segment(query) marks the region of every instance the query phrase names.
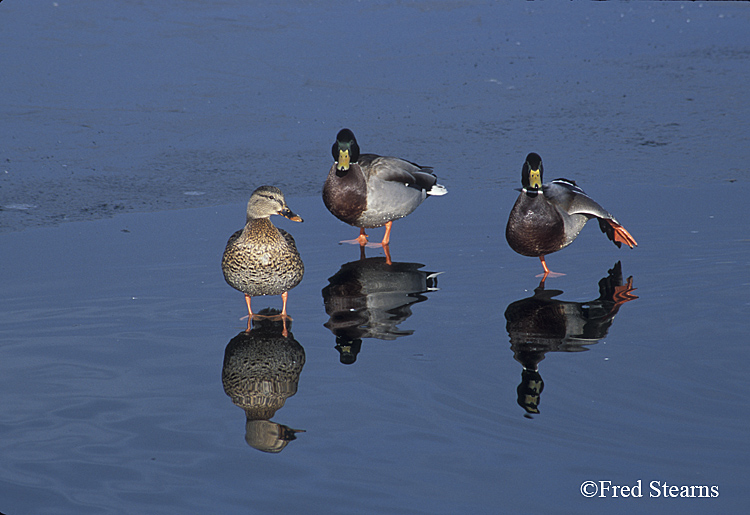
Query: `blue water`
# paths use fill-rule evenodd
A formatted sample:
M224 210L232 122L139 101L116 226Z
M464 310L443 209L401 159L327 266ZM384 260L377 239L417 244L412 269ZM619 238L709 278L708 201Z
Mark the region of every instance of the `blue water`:
M0 202L0 285L0 512L7 513L672 513L742 513L746 506L748 387L741 365L748 357L748 175L748 10L741 4L517 4L392 3L249 6L239 2L139 4L61 2L28 6L4 2L0 6L2 32L12 36L0 54L4 77ZM547 177L568 176L619 218L639 243L635 250L615 248L593 224L567 249L547 257L551 268L566 275L548 279L536 296L571 314L590 314L585 336L578 315L565 338L548 334L526 347L511 344L509 305L535 297L539 260L516 255L505 242L504 226L517 193L522 159L532 149L544 157ZM396 154L433 167L450 194L429 200L393 227L390 270L381 251L337 243L358 233L326 212L320 194L336 130L353 127L364 151ZM293 234L306 264L305 278L289 295L290 340L253 332L255 341L236 339L246 327L244 298L224 283L219 262L227 238L242 225L248 194L263 182L279 185L304 224L273 220ZM229 363L245 386L225 392L226 356L259 355L262 348L272 373L252 392L252 367ZM600 283L618 266L634 288L627 303L601 302ZM717 498L665 498L663 485L715 488ZM612 481L602 498L581 495L584 481ZM641 497L612 497L612 486L640 486ZM341 363L344 339L356 340L354 364ZM276 408L269 423L257 406L262 400ZM262 298L253 306L281 308L280 298ZM536 375L524 374L522 363L537 363ZM335 298L330 292L369 292Z

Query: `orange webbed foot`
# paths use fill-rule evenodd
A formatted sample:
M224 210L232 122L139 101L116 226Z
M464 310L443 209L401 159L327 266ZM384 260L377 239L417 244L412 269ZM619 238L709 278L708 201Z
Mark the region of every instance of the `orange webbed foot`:
M544 255L540 256L540 260L544 270L545 271L541 274L536 275L536 277L542 277L542 283L549 277L559 277L567 274L554 272L550 271L546 263Z
M613 230L612 238L615 243L619 245L623 243L627 245L631 248L637 247L637 242L624 227L617 223L611 220L604 220Z

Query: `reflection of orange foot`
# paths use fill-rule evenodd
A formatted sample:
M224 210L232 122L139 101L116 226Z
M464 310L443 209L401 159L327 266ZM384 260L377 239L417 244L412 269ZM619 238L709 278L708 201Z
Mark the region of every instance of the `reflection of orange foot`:
M249 295L245 294L246 306L247 306L248 314L248 327L251 322L252 317L253 319L253 315L251 307L251 298Z
M292 316L291 318L288 314L280 313L276 313L278 314L268 315L255 315L255 318L265 318L271 320L293 321Z
M386 264L388 265L392 265L392 262L388 244L384 244L383 247L386 259Z
M387 265L393 265L390 253L388 244L376 243L369 243L365 246L369 248L383 248L385 256ZM361 247L360 258L362 260L366 259L365 251L365 247Z
M615 287L615 290L613 296L616 306L621 305L629 301L637 299L639 297L631 293L637 288L633 288L633 278L631 275L627 280L627 284Z
M288 297L288 291L281 294L283 304L282 311L280 315L283 324L283 328L282 335L284 338L288 338L287 320L292 321L291 317L287 315L286 309Z
M540 277L542 278L542 282L548 278L549 277L553 277L551 278L557 277L561 277L567 275L564 273L560 273L548 271L545 272L540 274L538 274L534 277Z
M288 315L284 313L279 313L272 315L262 315L260 316L256 315L256 318L266 318L270 320L281 320L283 325L282 336L286 339L288 336L287 321L292 321L292 318Z

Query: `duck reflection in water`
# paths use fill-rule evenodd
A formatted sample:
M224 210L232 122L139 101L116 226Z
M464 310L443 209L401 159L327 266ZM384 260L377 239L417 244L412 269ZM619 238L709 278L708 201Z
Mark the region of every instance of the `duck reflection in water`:
M268 318L279 314L278 310L268 308L259 312L266 317L252 319L252 330L239 333L226 346L222 372L222 381L225 393L246 413L246 441L251 447L268 453L277 453L284 449L288 443L296 438L296 433L303 432L271 421L276 411L284 405L286 399L297 392L299 377L305 362L305 353L303 348L294 338L291 332L291 321L286 322L287 336L282 335L285 331L284 322L280 317Z
M564 292L560 290L544 290L544 278L531 297L511 303L505 311L506 325L515 359L523 366L522 380L517 389L519 405L529 414L537 414L544 383L538 370L538 365L548 352L577 352L588 350L583 346L594 344L606 335L621 305L638 297L632 293L634 289L632 276L623 284L621 263L617 262L599 282L599 298L588 302L570 302L552 299Z
M365 258L363 246L360 260L344 264L336 274L329 278L329 284L322 291L326 312L330 318L324 325L336 336L336 348L339 352L341 364L354 364L360 351L363 338L390 340L413 334L413 330L402 330L397 327L412 314L411 305L427 300L425 293L437 290L437 277L441 272L436 273L418 270L425 265L416 263L390 262L389 258L379 257Z

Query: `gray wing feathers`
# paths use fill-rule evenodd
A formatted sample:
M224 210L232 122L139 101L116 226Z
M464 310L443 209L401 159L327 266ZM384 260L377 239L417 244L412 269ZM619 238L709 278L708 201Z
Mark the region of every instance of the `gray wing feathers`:
M543 186L544 194L551 202L570 215L580 214L590 218L594 217L612 220L616 222L615 217L592 199L580 188L571 181L562 179L553 181Z
M432 173L432 167L423 167L399 158L387 156L374 158L371 163L371 173L376 175L381 180L401 183L407 186L428 191L437 183L437 179Z

